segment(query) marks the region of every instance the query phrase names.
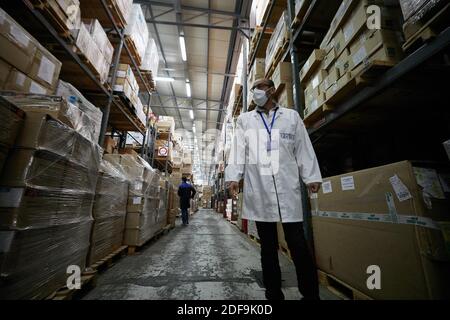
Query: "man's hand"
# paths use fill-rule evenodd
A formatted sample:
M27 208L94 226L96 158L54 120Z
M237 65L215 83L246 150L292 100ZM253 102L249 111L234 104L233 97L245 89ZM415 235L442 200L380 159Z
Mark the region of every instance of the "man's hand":
M308 184L307 186L310 194L315 193L316 193L320 190L321 184L322 183L310 183L312 184Z
M233 181L228 184L228 189L229 189L231 194L233 197L237 196L239 188L239 183L235 181Z

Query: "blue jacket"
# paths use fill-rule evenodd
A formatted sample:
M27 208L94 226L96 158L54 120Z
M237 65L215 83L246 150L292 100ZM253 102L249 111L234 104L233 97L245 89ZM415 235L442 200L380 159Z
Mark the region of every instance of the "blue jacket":
M194 198L196 192L195 188L191 185L183 182L179 187L178 190L178 195L180 198L180 209L185 209L190 208L190 199Z

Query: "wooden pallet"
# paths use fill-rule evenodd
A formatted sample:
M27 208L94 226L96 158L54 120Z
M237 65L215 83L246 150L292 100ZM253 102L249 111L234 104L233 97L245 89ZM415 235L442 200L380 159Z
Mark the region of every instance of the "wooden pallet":
M96 286L96 281L98 275L96 271L87 271L82 274L81 279L81 285L80 289L69 289L65 286L57 290L48 297L47 296L46 300L76 300L80 298L87 292Z
M404 51L407 51L418 47L425 43L426 43L433 39L443 30L449 26L448 22L450 19L450 3L446 5L433 16L425 21L420 20L413 23L407 21L404 25L404 33L407 40L402 47Z
M125 42L129 50L137 65L139 67L142 63L142 58L139 54L134 42L129 36L125 36ZM121 61L128 64L132 65L132 62L125 49L122 52Z
M124 95L124 94L119 92L115 92L114 94L114 98L115 100L122 108L134 122L139 128L141 130L144 132L146 131L146 127L136 115L136 110L134 106L132 104L129 98ZM127 131L131 131L133 130L129 130Z
M142 73L143 81L136 73L136 78L141 92L142 91L146 91L146 87L148 87L152 93L153 92L156 90L156 84L153 75L152 71L148 71L140 70L141 75Z
M320 270L318 270L319 283L324 286L330 291L340 298L344 300L373 300L373 299L356 289L335 277L334 276Z
M33 0L31 2L35 8L42 12L42 13L62 38L69 39L73 39L71 32L68 27L66 21L64 21L65 14L59 6L57 2L53 0Z
M289 39L285 38L282 45L277 48L277 50L270 63L266 73L266 78L270 78L273 74L279 63L280 63L283 56L285 54L289 47Z
M155 234L155 235L146 241L141 245L137 246L128 246L127 254L129 255L133 255L135 254L151 243L152 243L157 240L161 237L166 234L171 230L173 229L173 227L169 225L167 225L156 233Z
M114 251L98 261L91 265L90 268L98 272L101 272L115 264L115 262L123 257L126 253L128 246L124 245Z

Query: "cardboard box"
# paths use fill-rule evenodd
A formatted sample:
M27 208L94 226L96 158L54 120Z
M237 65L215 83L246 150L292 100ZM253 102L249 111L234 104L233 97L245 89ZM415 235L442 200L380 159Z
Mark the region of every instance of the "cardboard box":
M293 89L291 84L289 82L280 94L278 99L278 103L282 106L288 108L295 108L295 104L293 94Z
M13 104L0 97L0 119L2 119L0 122L0 145L5 148L6 147L11 147L14 145L17 136L24 122L25 114L22 110Z
M315 111L321 107L325 102L326 100L326 94L321 92L318 96L313 97L313 98L311 101L307 102L305 102L305 110L304 112L305 118L309 116Z
M104 56L107 62L111 65L114 52L114 48L108 38L108 37L100 23L97 19L84 19L83 22L87 28L97 46Z
M368 59L380 50L383 52L378 54L376 62L390 64L394 65L402 59L403 55L403 51L399 44L400 43L397 32L386 30L376 30L374 31L369 31L361 35L350 47L351 60L350 61L352 70Z
M57 59L49 52L45 49L41 47L37 51L32 64L31 69L28 76L38 82L43 86L54 92L56 88L58 81L62 65L60 61Z
M323 87L322 91L325 92L334 84L336 84L340 77L339 71L340 70L336 68L332 68L323 82Z
M317 202L313 201L313 223L315 250L318 267L363 293L375 299L448 299L450 295L448 284L450 261L443 234L439 227L439 221L448 222L449 203L442 191L439 181L440 170L415 166L410 161L401 162L324 179L324 183L319 193ZM377 265L381 270L381 290L369 290L367 286L367 267Z
M49 95L53 94L53 90L49 89L45 87L40 84L16 69L12 69L5 84L3 88L6 90L18 91L19 92L45 95Z
M319 86L327 76L328 75L326 70L323 69L319 69L312 77L310 83L312 87L312 89L319 87Z
M0 89L3 89L6 82L13 67L1 59L0 60Z
M290 62L280 62L277 66L272 76L272 79L275 85L275 88L277 88L282 84L287 84L292 83L292 66Z
M327 70L329 73L329 70L334 64L337 58L336 50L333 45L333 47L330 50L325 57L323 61L323 69Z
M109 137L105 137L104 147L105 153L111 154L116 153L117 149L117 143L113 138Z
M139 211L128 211L126 215L126 219L125 228L128 229L139 229L140 227L143 223L142 218L143 220L143 215L141 211L143 210Z
M341 76L350 71L351 63L351 55L349 50L348 49L344 49L340 56L338 58L335 63L335 69L336 67L339 71L339 73Z
M319 49L314 49L311 55L305 63L300 72L300 76L301 82L307 81L316 70L317 68L325 58L326 54L325 50Z

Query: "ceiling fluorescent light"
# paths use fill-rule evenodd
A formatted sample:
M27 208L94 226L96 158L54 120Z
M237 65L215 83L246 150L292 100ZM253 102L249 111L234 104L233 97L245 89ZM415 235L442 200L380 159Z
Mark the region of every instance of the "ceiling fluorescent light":
M191 90L190 83L188 82L186 83L186 87L187 97L189 97L190 99L191 95Z
M194 125L192 128L192 132L195 133L196 131L196 129Z
M193 121L194 118L194 115L193 110L191 110L189 111L190 117Z
M155 81L164 82L172 82L176 80L174 78L166 77L155 77Z
M187 61L187 58L186 49L184 36L180 36L179 38L180 46L181 50L182 58L183 61Z

